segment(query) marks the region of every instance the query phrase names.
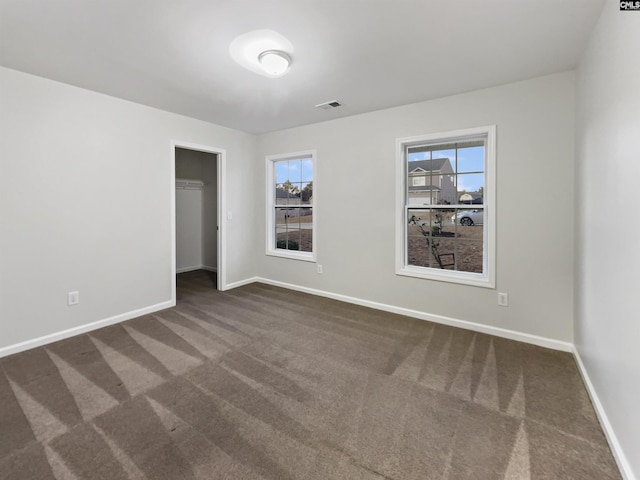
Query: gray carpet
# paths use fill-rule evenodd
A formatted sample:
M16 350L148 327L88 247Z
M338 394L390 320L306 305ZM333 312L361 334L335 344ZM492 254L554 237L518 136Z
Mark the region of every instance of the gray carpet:
M619 474L573 360L569 354L259 284L250 285L221 294L212 288L213 277L205 271L179 275L179 303L177 307L1 359L0 388L0 478L10 480L251 479L483 479L620 479Z

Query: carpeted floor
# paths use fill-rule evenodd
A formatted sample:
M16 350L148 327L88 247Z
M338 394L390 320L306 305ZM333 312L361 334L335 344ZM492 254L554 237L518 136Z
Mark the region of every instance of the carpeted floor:
M204 271L179 275L178 307L1 359L0 386L0 478L9 480L252 479L286 480L291 479L482 479L620 479L619 474L571 355L486 335L435 324L259 284L220 293L212 289L212 276Z

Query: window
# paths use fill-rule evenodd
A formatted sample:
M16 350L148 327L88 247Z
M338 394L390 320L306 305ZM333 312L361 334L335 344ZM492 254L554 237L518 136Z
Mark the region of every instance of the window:
M396 274L494 288L495 281L495 125L439 134L397 139L397 187ZM416 182L418 171L425 182Z
M314 206L316 202L316 194L313 183L314 175L315 152L309 151L283 155L266 156L267 180L267 247L266 254L309 261L315 261L314 245L315 241L315 227Z

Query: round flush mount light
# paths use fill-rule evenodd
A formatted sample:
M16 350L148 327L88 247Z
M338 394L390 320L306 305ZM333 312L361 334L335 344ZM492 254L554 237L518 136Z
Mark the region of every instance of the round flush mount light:
M284 74L288 71L291 64L291 58L287 53L277 50L268 50L263 52L258 56L258 60L265 72L272 76L280 76Z
M290 41L282 35L272 30L263 29L248 32L237 37L231 42L229 49L230 56L241 66L259 75L274 78L284 75L290 70L294 48Z

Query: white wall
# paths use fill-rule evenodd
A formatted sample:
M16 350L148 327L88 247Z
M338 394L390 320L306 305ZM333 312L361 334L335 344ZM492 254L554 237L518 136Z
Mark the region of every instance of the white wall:
M318 263L324 266L324 275L317 275L316 264L262 255L257 262L260 277L387 304L569 342L573 335L573 195L574 121L574 74L569 72L455 96L258 136L260 157L257 170L261 175L260 195L264 195L264 155L315 149L318 153L314 191L318 230L317 245ZM497 290L510 294L510 307L498 307L496 290L396 276L394 262L395 138L488 125L497 124L497 219Z
M251 135L4 68L0 68L0 254L0 348L166 302L171 299L171 225L170 216L172 153L171 141L175 140L227 149L228 209L243 212L246 222L258 221L254 206L260 202L251 189L242 188L246 173L256 164L255 137ZM229 247L227 281L231 283L254 276L253 254L258 248L257 240L247 234L242 222L230 221L226 226ZM79 289L81 304L67 308L67 292Z
M640 42L640 12L619 12L617 2L608 1L593 34L578 71L577 122L576 205L578 221L576 231L576 299L575 344L608 421L624 456L621 463L629 478L640 477L640 331L640 318L637 301L640 290L640 219L637 213L640 173L640 65L638 53Z

